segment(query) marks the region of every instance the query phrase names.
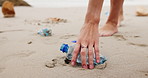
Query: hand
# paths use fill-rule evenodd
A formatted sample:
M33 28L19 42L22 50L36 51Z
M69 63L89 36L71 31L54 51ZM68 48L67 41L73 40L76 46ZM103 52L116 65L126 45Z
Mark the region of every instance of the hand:
M84 24L84 26L82 28L79 36L74 50L73 55L71 62L71 63L73 67L76 63L77 57L79 53L80 52L82 64L82 68L83 68L87 69L88 67L89 66L89 69L93 69L94 68L93 57L94 59L94 54L95 52L96 61L98 64L100 59L99 54L99 37L98 28L97 24L90 23L88 24ZM86 63L87 58L86 60L86 50L88 47L88 62L89 64L88 66Z

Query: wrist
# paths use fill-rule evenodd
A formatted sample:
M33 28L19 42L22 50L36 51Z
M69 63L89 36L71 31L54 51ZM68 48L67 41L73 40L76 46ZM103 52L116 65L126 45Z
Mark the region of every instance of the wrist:
M86 22L88 23L84 23L83 28L94 29L98 29L98 23L90 22Z
M85 23L86 24L90 24L97 25L97 27L100 21L100 18L94 15L88 14L87 13L85 20L84 24Z

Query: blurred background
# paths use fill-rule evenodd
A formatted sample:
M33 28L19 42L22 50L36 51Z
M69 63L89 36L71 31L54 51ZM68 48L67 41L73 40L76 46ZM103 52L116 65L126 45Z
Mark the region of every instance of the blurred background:
M86 7L89 0L24 0L34 7ZM148 5L148 0L125 0L124 5ZM110 4L110 0L104 0L104 6L109 6Z

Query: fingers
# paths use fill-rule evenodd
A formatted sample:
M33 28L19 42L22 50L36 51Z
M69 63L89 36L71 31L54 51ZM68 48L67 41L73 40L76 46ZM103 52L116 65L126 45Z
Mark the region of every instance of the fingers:
M75 48L73 52L72 61L71 59L71 64L73 67L76 63L76 60L79 52L80 50L80 44L76 44Z
M71 65L74 66L76 63L77 57L80 51L81 58L82 68L87 69L88 69L87 62L87 56L86 58L87 54L87 51L86 53L87 49L86 47L80 47L82 46L78 43L77 43L73 52L73 56L71 61ZM88 49L88 57L89 69L93 69L94 67L93 58L94 60L94 52L95 54L96 62L99 63L100 62L99 49L98 41L97 41L93 44L89 44ZM93 53L93 49L94 47L94 51Z
M88 59L89 65L89 69L93 69L94 67L93 59L94 57L93 49L93 45L89 45L88 50Z
M81 53L80 51L82 65L82 68L87 69L88 69L88 67L86 63L86 49L88 48L81 48Z
M95 58L96 56L96 62L99 63L100 61L99 50L99 46L97 41L94 46Z

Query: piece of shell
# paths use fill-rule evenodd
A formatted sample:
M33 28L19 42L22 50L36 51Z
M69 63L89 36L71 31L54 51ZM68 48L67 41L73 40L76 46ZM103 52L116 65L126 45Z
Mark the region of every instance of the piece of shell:
M148 12L146 8L142 7L138 7L140 8L137 8L136 12L136 16L148 16Z

